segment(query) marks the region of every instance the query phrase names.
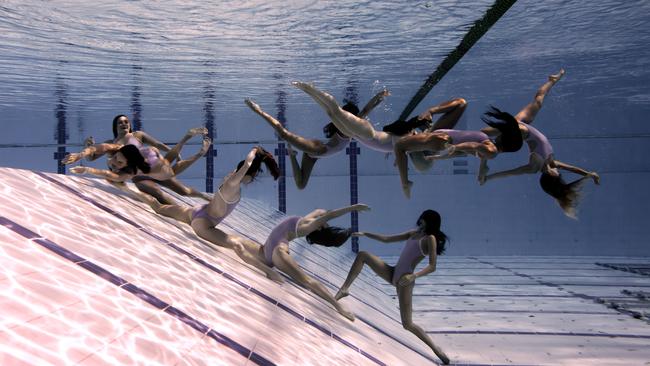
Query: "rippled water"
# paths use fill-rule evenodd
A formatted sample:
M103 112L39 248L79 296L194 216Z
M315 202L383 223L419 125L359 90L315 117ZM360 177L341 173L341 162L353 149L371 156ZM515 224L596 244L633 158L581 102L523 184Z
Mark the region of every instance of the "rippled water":
M312 81L339 99L357 99L362 104L385 86L393 94L369 116L377 128L396 119L425 80L494 1L390 1L235 2L160 2L138 1L84 3L73 1L42 2L30 0L0 2L0 165L56 172L57 145L66 145L67 151L75 151L89 134L101 141L111 136L110 120L120 112L139 120L140 127L164 142L176 142L186 129L213 121L218 156L214 164L216 182L257 142L272 150L277 139L273 131L243 104L243 98L252 97L273 116L284 112L290 130L307 137L320 138L327 116L309 97L289 84L293 80ZM546 76L564 66L568 73L552 90L535 122L550 139L559 159L599 172L606 183L585 200L582 223L554 222L570 240L583 242L598 224L610 222L609 213L596 208L607 206L623 212L621 223L635 227L639 216L632 203L648 201L640 187L646 185L650 164L646 153L650 127L646 122L650 105L650 1L603 1L580 2L519 0L508 11L422 101L415 112L453 97L464 97L469 103L459 128L481 129L480 115L490 103L514 113L528 103ZM457 167L454 162L442 162L424 175L414 175L418 209L435 206L458 215L459 223L468 219L463 209L480 203L494 209L496 197L528 215L531 199L551 216L559 213L551 200L540 191L534 178L516 179L487 188L475 185L476 160L466 159ZM413 212L413 202L402 198L393 162L382 154L363 149L359 158L360 198L378 210L367 222L402 231L413 219L404 215L403 222L386 222L386 210ZM297 191L289 176L286 187L290 211L304 212L312 208L346 204L349 200L348 157L343 154L319 161L307 190ZM206 166L202 160L180 177L195 187L205 188ZM276 205L276 186L261 183L246 193ZM522 165L527 158L523 152L497 158L494 171ZM546 237L544 228L534 226L536 212L531 212L530 228L521 233L531 243ZM478 241L501 233L497 225L481 228ZM451 195L443 198L439 192L460 192L468 201L461 204ZM608 200L624 190L627 194L615 203ZM442 178L454 175L459 166L468 176ZM332 190L332 199L318 194L319 190ZM632 229L625 231L630 238L640 236ZM484 215L475 222L487 222Z
M4 122L23 121L25 127L37 127L27 114L44 113L36 119L42 124L44 115L54 120L52 112L57 104L65 106L69 121L77 122L68 142L81 142L81 133L107 132L106 120L113 115L140 107L145 125L150 120L163 125L175 138L187 125L177 128L179 116L201 121L206 103L213 102L218 121L242 118L228 115L245 111L241 99L251 96L268 109L281 99L296 111L313 103L288 85L291 80L309 80L340 97L348 87L362 101L385 85L394 93L376 119L378 126L395 118L418 88L448 52L456 46L472 23L481 17L492 1L449 1L388 2L382 1L305 1L299 2L229 1L212 3L131 1L118 3L102 1L89 4L73 1L40 2L34 1L4 1L0 7L0 84L0 106ZM559 1L518 1L434 91L442 93L437 98L461 95L470 100L493 100L531 92L522 88L560 66L568 66L572 81L566 94L579 93L583 99L646 105L650 97L647 86L650 34L647 28L650 5L647 1L570 3ZM2 143L18 142L47 143L53 140L22 130L2 138ZM320 136L320 125L304 127L302 133ZM230 140L246 140L245 132L237 131Z
M343 86L347 77L386 78L384 82L420 80L431 68L431 62L455 46L466 25L480 16L490 2L483 1L464 6L450 2L431 3L419 2L406 7L399 3L346 1L308 2L227 1L210 4L202 2L137 2L85 4L77 2L5 2L1 12L2 58L7 72L2 81L7 87L1 96L3 105L8 107L29 103L35 98L50 98L53 79L62 78L68 84L83 88L84 92L68 100L70 104L84 104L87 109L99 109L113 98L119 99L134 86L155 94L154 108L178 101L179 93L201 97L207 84L212 84L218 94L242 97L248 95L264 100L273 98L265 89L281 84L288 88L289 80L304 79L325 83L334 90Z

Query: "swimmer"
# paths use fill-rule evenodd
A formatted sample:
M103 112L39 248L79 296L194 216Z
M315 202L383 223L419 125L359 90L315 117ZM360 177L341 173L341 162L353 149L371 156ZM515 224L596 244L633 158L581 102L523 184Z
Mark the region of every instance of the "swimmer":
M415 279L433 272L436 270L437 257L444 253L447 236L440 230L441 218L438 212L431 210L425 210L417 220L417 228L395 235L387 235L364 232L353 233L353 236L361 237L363 236L386 243L398 242L406 240L406 244L403 249L396 265L392 266L386 263L378 257L366 251L359 252L354 261L345 281L335 296L337 301L349 295L350 287L363 269L364 264L368 265L379 277L395 286L397 293L402 324L404 328L412 333L429 346L445 365L449 363L449 358L431 339L421 327L412 322L412 295L415 284ZM418 272L414 273L417 264L428 256L429 258L428 265Z
M138 198L146 203L157 213L162 215L190 225L197 236L219 247L231 249L246 263L260 270L271 280L282 283L283 279L280 274L273 270L255 255L251 254L259 248L258 244L249 239L235 235L225 233L217 226L235 209L241 198L241 186L250 184L261 170L261 163L265 164L274 178L278 178L280 173L278 166L272 155L260 147L256 147L249 152L244 160L239 163L234 171L225 176L221 185L208 204L192 207L181 205L174 205L162 204L149 195L139 193L135 193Z
M264 245L252 252L256 255L270 267L276 267L301 285L310 290L333 306L342 315L353 322L355 318L353 314L340 304L336 300L323 284L307 275L290 255L289 241L306 236L308 241L330 246L339 246L350 236L350 232L344 233L327 225L328 221L353 211L366 211L370 208L362 203L354 205L332 210L317 209L303 217L297 216L288 216L272 230Z
M100 144L89 146L77 154L71 154L63 161L67 164L76 161L83 157L88 156L108 154L112 155L108 162L109 170L104 170L81 166L71 167L70 172L77 174L92 174L116 183L122 183L137 176L146 176L159 181L164 181L174 177L186 169L206 153L212 141L207 136L207 129L202 127L190 129L177 145L173 148L163 157L156 147L143 147L139 149L136 145L130 144L125 145L113 144ZM186 142L192 137L198 135L204 135L201 150L189 159L179 160L179 153ZM193 194L203 198L209 198L208 196L194 192Z
M529 151L529 162L525 165L513 169L502 171L487 175L487 168L478 181L482 184L495 179L517 175L541 173L539 184L545 192L553 197L567 216L576 219L577 207L581 189L586 179L591 178L596 185L600 184L600 176L595 172L586 170L560 161L555 159L553 149L546 136L532 125L535 118L542 106L545 97L555 83L559 81L566 72L562 68L557 74L553 74L548 77L548 81L539 88L532 102L527 105L518 113L513 116L494 107L483 116L483 120L492 126L482 130L489 135L496 136L495 144L500 148L503 144L504 137L503 133L494 128L494 124L503 123L513 124L517 123L521 137L528 147ZM583 176L577 180L567 183L558 170L564 170Z
M348 145L351 139L340 131L333 122L328 123L323 129L323 133L328 140L324 141L316 139L307 139L288 130L278 121L270 115L262 110L260 106L250 99L246 99L245 102L251 110L265 119L281 138L286 141L292 168L295 183L298 189L304 189L308 182L312 171L318 159L332 156L344 150ZM361 113L354 103L349 102L342 107L343 110L363 118L373 109L380 104L384 97L388 95L388 91L384 90L373 97L363 109ZM303 152L301 163L298 162L293 146Z
M170 152L171 148L146 133L142 131L132 131L131 123L126 115L118 115L113 118L112 129L114 138L103 143L108 144L126 145L130 144L135 146L140 150L144 149L148 146L156 148L162 152ZM142 175L133 177L132 180L138 189L155 197L162 203L170 204L175 203L173 199L159 188L158 185L164 186L181 195L186 196L197 197L210 200L210 196L195 189L182 184L175 176L165 180L156 180L150 177ZM97 145L94 149L85 149L80 153L74 153L67 155L63 161L64 164L70 164L82 159L91 161L96 159L103 155ZM93 137L88 137L85 142L86 148L92 147L95 143ZM111 157L112 151L106 151Z

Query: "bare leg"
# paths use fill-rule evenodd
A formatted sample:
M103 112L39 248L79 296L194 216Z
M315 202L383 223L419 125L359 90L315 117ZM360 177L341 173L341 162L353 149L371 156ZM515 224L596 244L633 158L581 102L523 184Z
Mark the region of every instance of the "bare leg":
M441 129L453 129L464 112L466 108L467 104L466 100L462 98L456 98L432 107L418 116L420 119L424 119L433 122L433 115L436 114L443 114L433 125L432 130Z
M483 184L489 180L519 175L528 174L533 174L539 172L542 168L544 164L543 160L540 156L535 153L531 153L529 159L529 163L525 165L512 169L498 172L484 176L484 181L480 184Z
M298 189L301 190L305 188L309 180L312 170L318 159L310 156L305 152L303 153L302 158L302 164L300 165L297 160L296 156L296 152L291 149L291 145L288 145L289 155L292 167L293 174L295 183Z
M292 145L304 152L316 155L325 153L327 149L325 145L321 141L313 139L307 139L291 132L282 126L282 124L270 115L262 110L259 105L258 105L250 99L246 99L245 102L251 110L259 115L268 122L271 127L275 130L279 137L280 137Z
M191 225L197 235L201 238L220 247L234 250L237 255L246 263L262 271L271 280L282 283L283 281L281 276L267 265L260 261L260 259L249 250L251 243L243 244L247 239L232 235L229 235L212 225L210 221L202 218L198 218L191 221Z
M418 152L412 152L408 154L409 159L410 157L411 162L416 170L420 172L424 172L430 170L433 165L433 160L426 159L424 152Z
M422 151L430 151L435 152L443 150L448 140L447 136L443 134L429 133L421 133L421 134L405 136L399 139L395 144L394 148L396 164L398 168L400 176L403 191L407 198L410 198L410 190L413 183L408 180L407 152Z
M325 287L323 284L304 273L297 263L290 255L286 244L281 244L274 249L272 257L273 263L280 270L288 275L302 286L307 288L336 308L338 312L349 320L354 321L354 315L337 302Z
M211 200L211 196L205 193L199 191L191 187L187 186L182 183L175 177L162 181L156 181L157 183L166 187L179 194L184 196L195 197L201 198L209 201Z
M335 99L330 95L317 89L312 85L300 82L293 82L292 84L310 95L326 112L338 129L346 135L352 137L356 136L367 139L372 139L375 134L375 129L369 121L358 117L340 108Z
M177 144L169 151L167 153L164 158L170 163L177 159L179 155L181 150L187 141L196 135L208 135L208 130L204 127L196 127L198 128L193 128L189 130Z
M175 175L179 174L185 170L192 164L200 158L205 155L209 148L212 142L210 138L206 136L204 136L202 147L199 152L190 158L178 161L172 167Z
M183 223L190 224L193 209L191 207L172 204L162 204L152 197L145 194L140 194L140 198L146 203L157 213L164 216L172 218L178 221Z
M394 267L387 264L377 256L365 251L361 251L357 255L348 274L346 279L335 296L335 300L339 300L349 295L349 289L352 284L363 268L364 264L367 264L376 274L387 282L392 283L392 279L394 271Z
M154 197L158 201L163 204L176 204L175 200L169 195L165 193L158 187L156 182L153 180L143 176L135 176L132 180L140 191L150 195Z
M524 107L515 117L518 121L528 124L532 124L535 117L541 108L545 97L555 83L560 80L565 73L565 69L561 69L557 74L550 75L548 78L548 81L541 86L536 93L533 101Z
M449 359L445 353L439 347L435 345L431 339L421 327L413 323L412 318L412 292L415 284L413 281L411 284L402 287L398 286L397 291L399 301L399 305L402 324L404 328L412 333L429 346L432 350L444 364L449 364Z
M595 172L590 172L579 167L571 165L561 162L557 160L554 160L554 165L559 169L567 170L576 174L581 175L584 177L588 177L592 179L596 185L600 185L600 179L599 175Z

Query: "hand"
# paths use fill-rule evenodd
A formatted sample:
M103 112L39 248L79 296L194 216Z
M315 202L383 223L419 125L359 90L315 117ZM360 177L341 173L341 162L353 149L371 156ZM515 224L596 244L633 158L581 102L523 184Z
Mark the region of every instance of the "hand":
M478 179L478 181L480 185L484 185L485 184L487 180L487 176L484 174L479 174Z
M287 145L286 147L288 155L292 156L296 156L297 154L296 150L295 152L291 144L287 143Z
M411 187L413 186L413 182L407 180L407 182L406 184L402 184L402 188L404 195L405 193L406 198L410 199L411 191Z
M70 168L70 172L74 173L75 174L84 174L89 172L89 168L88 167L80 166L77 166Z
M358 211L369 211L370 209L370 207L364 204L360 204L360 203L352 206L353 210Z
M252 149L251 150L247 155L245 160L249 162L252 162L256 155L258 150L258 148L257 146Z
M82 159L82 154L80 153L69 153L62 159L62 163L65 165L69 164L74 163Z
M390 96L391 94L389 90L388 89L384 89L382 92L382 96L385 97Z
M411 273L412 274L407 274L402 276L399 280L398 282L398 286L401 287L407 286L411 284L415 281L416 275Z
M84 140L84 146L87 147L94 145L95 145L95 141L93 137L91 136L90 136Z
M354 232L350 235L353 237L361 237L366 236L366 233L364 232Z

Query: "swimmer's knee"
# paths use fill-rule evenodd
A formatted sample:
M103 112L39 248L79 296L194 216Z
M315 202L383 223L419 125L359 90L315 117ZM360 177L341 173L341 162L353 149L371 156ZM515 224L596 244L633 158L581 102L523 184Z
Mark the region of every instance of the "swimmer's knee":
M457 98L454 100L459 108L466 108L467 104L468 104L466 100L463 98Z

